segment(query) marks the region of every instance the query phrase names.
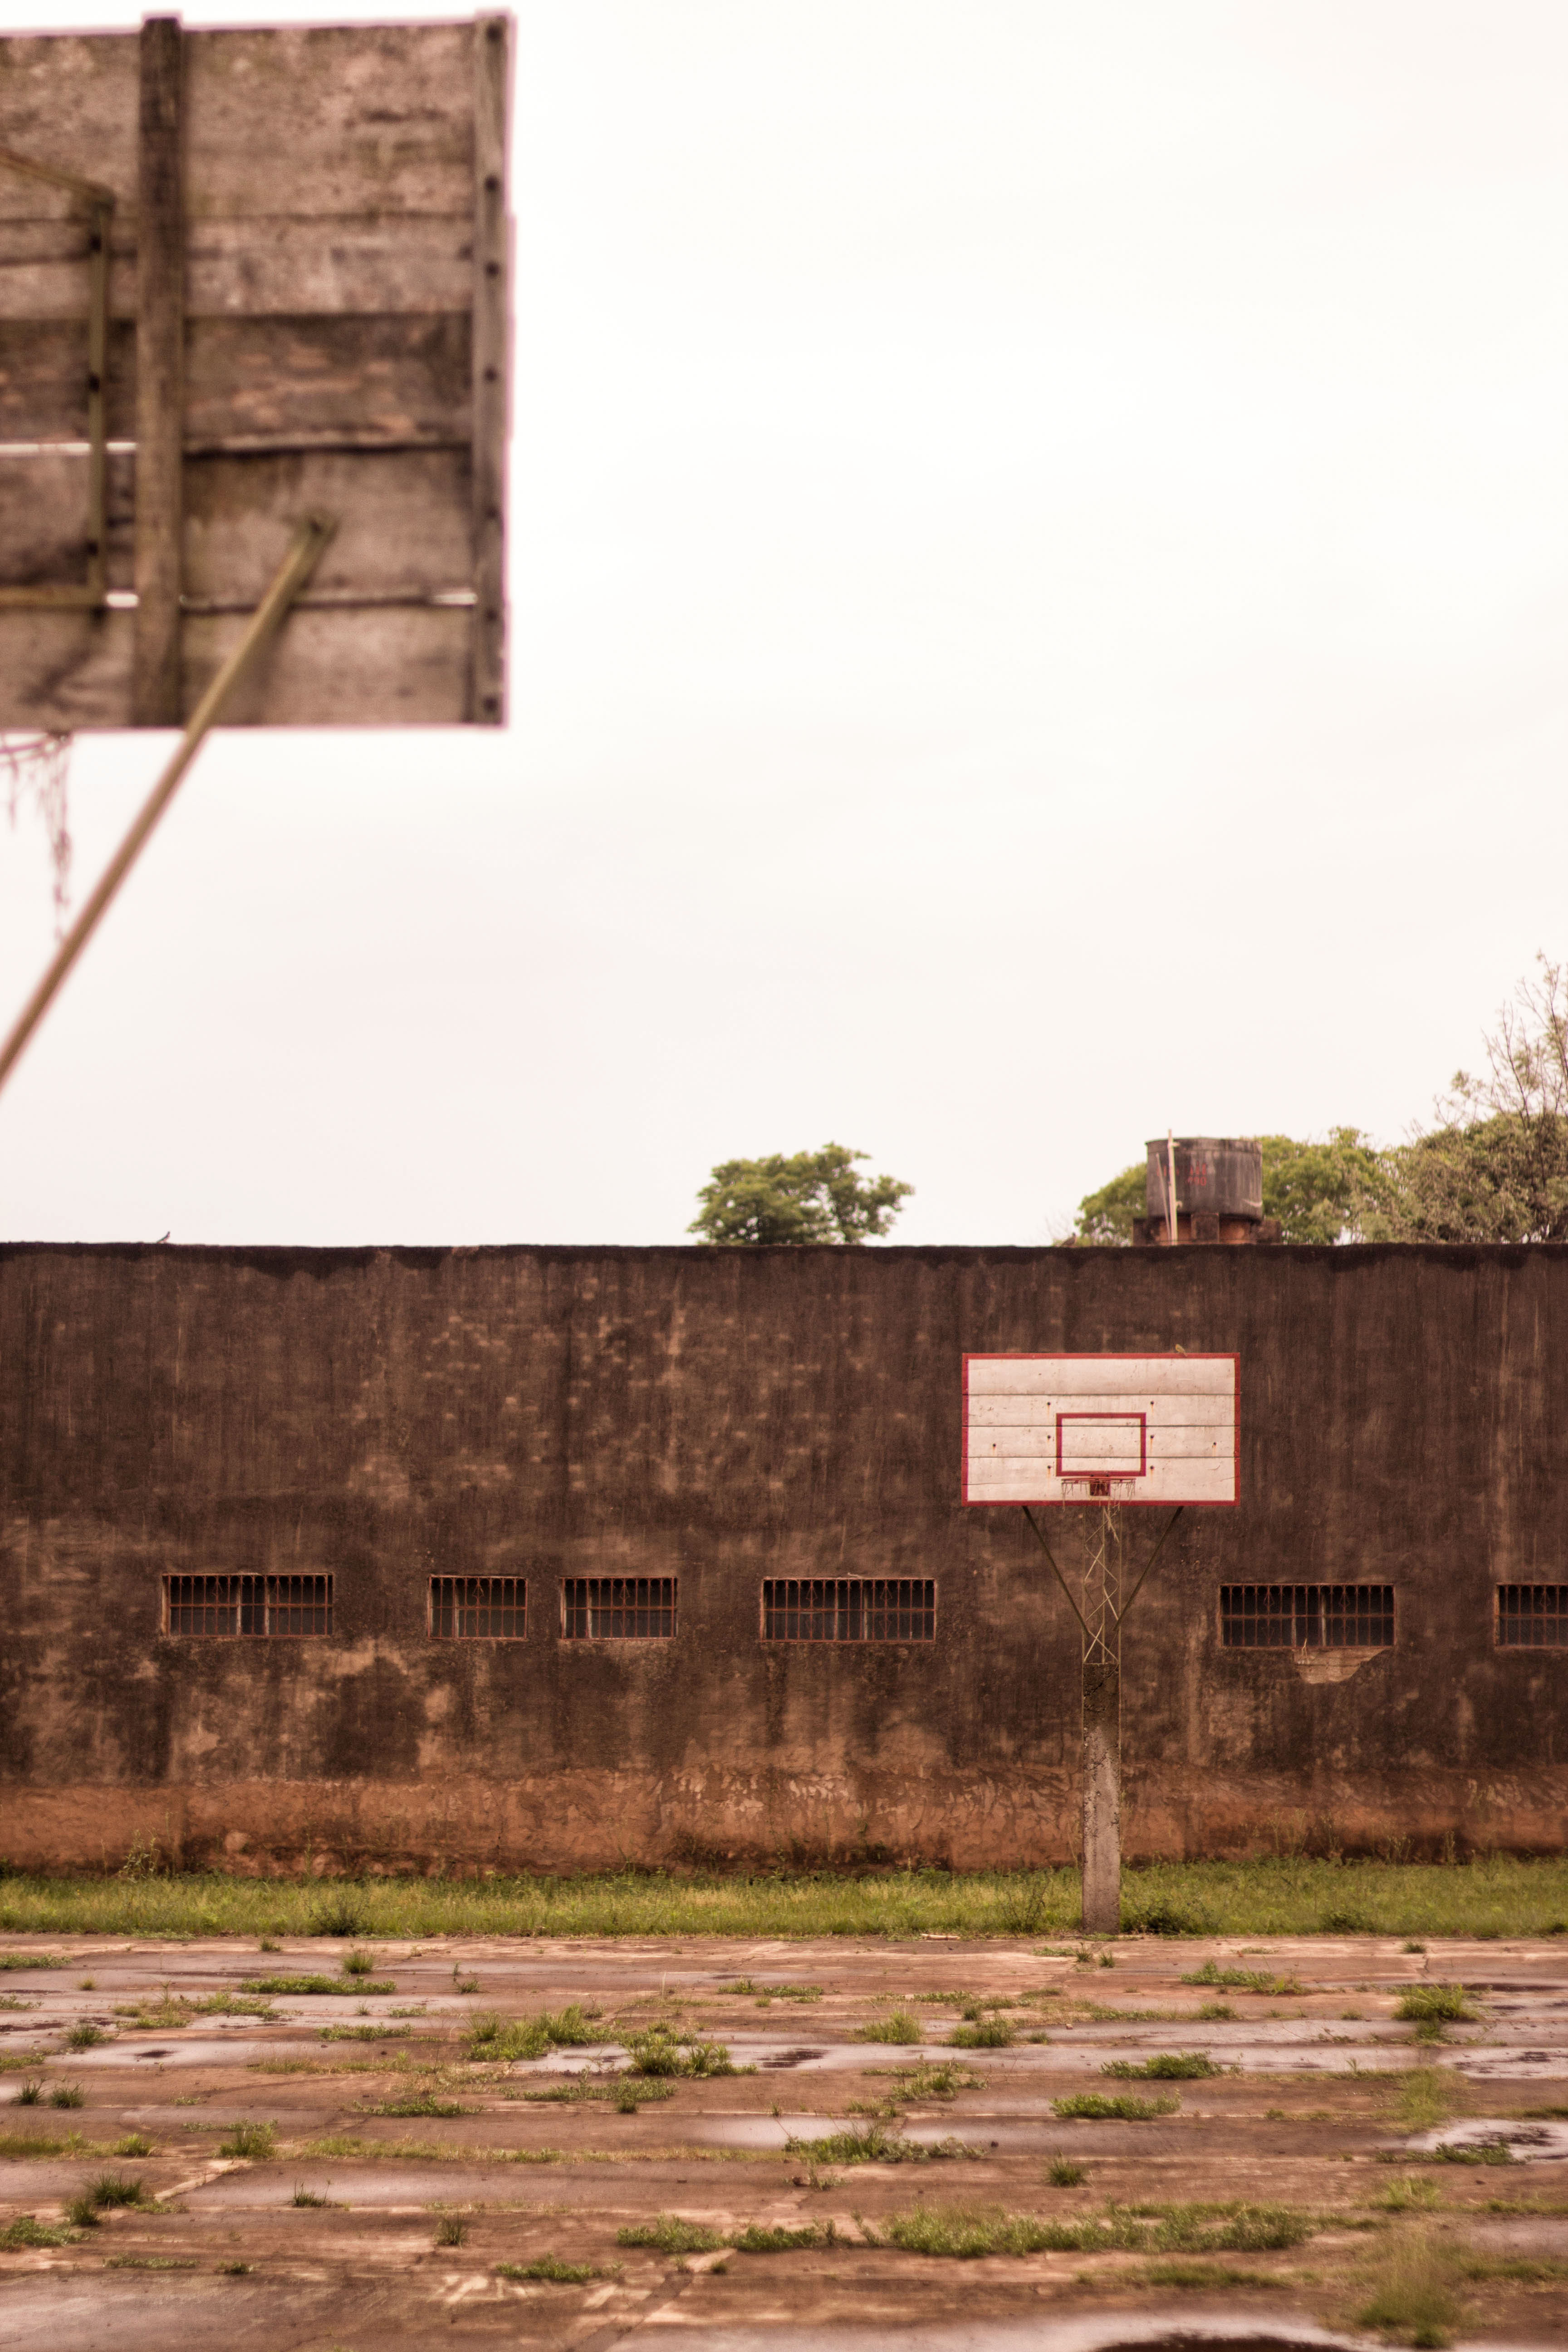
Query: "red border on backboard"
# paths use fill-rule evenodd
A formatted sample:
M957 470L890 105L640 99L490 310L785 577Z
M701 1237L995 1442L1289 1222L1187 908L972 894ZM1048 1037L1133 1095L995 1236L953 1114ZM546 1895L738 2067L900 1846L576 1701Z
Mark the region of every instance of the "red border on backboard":
M968 1488L969 1383L967 1368L972 1361L1037 1361L1071 1357L1077 1361L1126 1364L1136 1361L1226 1361L1233 1367L1233 1400L1237 1448L1233 1460L1233 1494L1223 1501L1189 1504L1183 1508L1234 1507L1239 1506L1240 1417L1239 1403L1239 1353L1225 1351L1131 1350L1115 1352L1053 1349L964 1351L962 1356L961 1470L961 1503L969 1507L1021 1507L1015 1502L989 1496L971 1496ZM1112 1498L1134 1507L1175 1507L1158 1498L1126 1492ZM1082 1499L1075 1496L1057 1502L1041 1498L1030 1507L1065 1507Z

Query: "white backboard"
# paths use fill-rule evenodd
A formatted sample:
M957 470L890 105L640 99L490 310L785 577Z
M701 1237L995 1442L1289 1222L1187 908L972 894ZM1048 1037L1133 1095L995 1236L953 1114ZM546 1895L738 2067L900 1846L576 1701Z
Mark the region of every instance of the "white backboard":
M963 1498L965 1504L1235 1504L1237 1500L1238 1357L1232 1355L1017 1354L964 1356Z

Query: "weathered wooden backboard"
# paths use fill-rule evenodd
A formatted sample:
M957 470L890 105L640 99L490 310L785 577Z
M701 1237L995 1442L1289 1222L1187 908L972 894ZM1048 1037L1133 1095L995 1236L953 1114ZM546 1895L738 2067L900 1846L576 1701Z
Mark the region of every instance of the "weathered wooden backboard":
M0 151L65 180L0 164L0 729L73 730L182 723L243 628L303 514L335 515L337 532L261 668L225 713L225 724L500 724L505 716L504 483L509 359L506 129L510 20L495 15L460 23L183 32L177 18L149 18L140 33L0 38ZM94 239L109 247L101 399L92 396ZM91 483L95 444L104 444L101 538L95 546Z
M963 1360L963 1501L967 1504L1233 1504L1237 1501L1238 1359L1233 1355L1004 1354L966 1356Z

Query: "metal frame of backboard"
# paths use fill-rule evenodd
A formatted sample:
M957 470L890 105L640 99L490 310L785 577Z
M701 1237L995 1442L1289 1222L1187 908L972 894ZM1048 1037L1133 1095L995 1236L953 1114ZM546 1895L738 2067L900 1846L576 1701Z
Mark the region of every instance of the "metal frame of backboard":
M58 730L184 724L247 631L300 522L330 515L336 529L281 628L232 688L224 724L502 724L505 715L505 454L509 418L507 133L510 19L498 14L448 23L192 30L160 16L136 32L0 37L0 730Z
M1082 1639L1082 1923L1086 1934L1115 1934L1121 1924L1120 1764L1121 1636L1126 1619L1185 1507L1233 1507L1239 1500L1239 1358L1233 1353L966 1353L963 1359L962 1501L966 1507L1019 1507L1079 1626ZM1034 1514L1036 1506L1087 1506L1083 1568L1076 1594ZM1172 1514L1128 1591L1124 1575L1123 1505L1164 1507Z

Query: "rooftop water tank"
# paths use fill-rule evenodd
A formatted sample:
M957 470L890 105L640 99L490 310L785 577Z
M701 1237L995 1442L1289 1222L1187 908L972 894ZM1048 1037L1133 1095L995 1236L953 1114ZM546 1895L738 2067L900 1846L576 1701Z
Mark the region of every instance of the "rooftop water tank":
M1263 1221L1261 1145L1256 1139L1185 1137L1173 1139L1177 1240L1251 1241L1260 1237L1255 1230ZM1146 1177L1146 1238L1152 1242L1169 1240L1167 1219L1168 1168L1172 1147L1165 1137L1148 1141Z

